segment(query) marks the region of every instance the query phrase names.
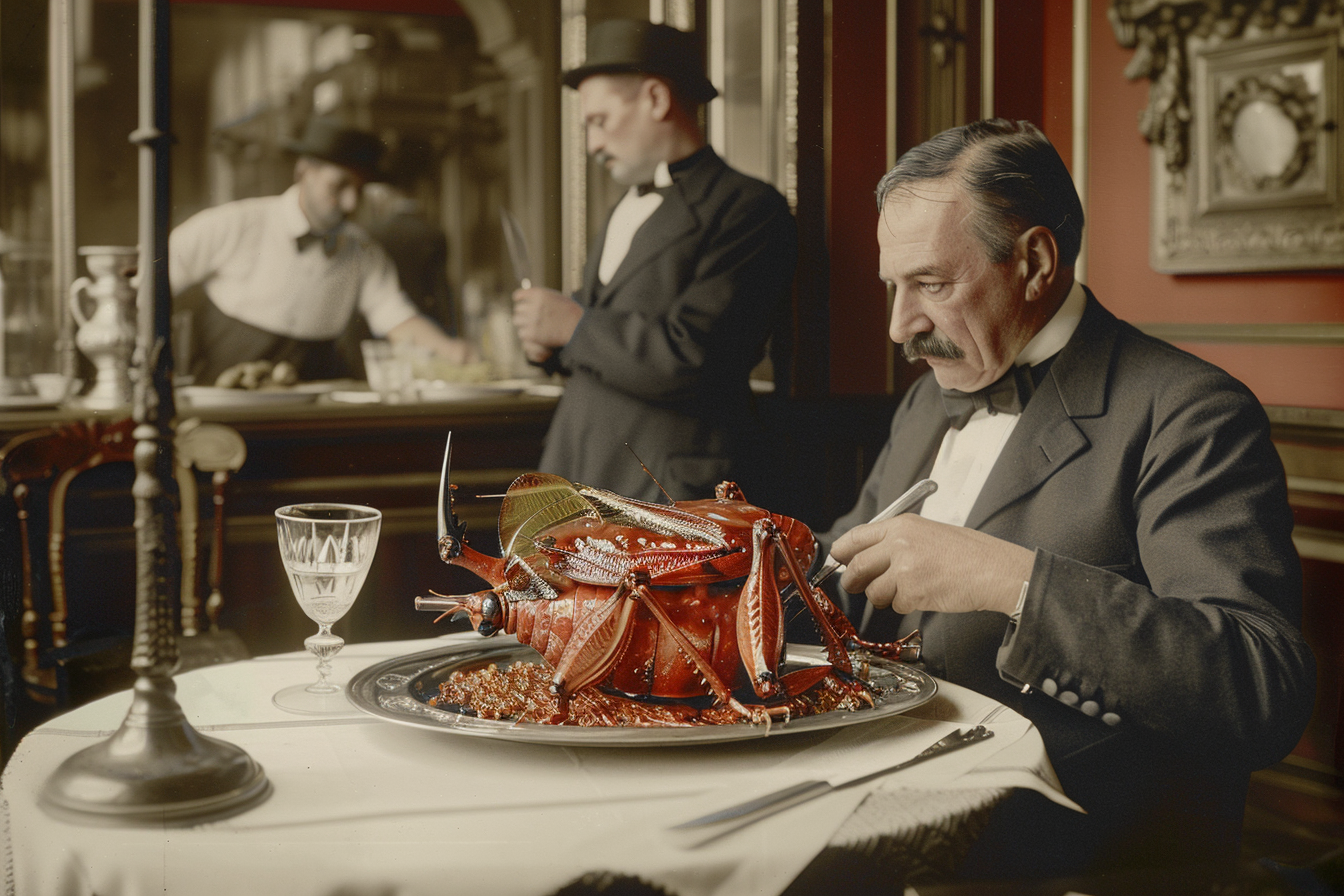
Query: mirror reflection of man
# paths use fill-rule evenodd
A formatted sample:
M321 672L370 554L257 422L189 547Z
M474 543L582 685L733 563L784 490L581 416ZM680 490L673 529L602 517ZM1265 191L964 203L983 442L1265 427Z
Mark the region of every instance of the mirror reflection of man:
M337 341L356 312L363 316L373 335L420 346L455 364L471 359L475 351L468 343L452 338L414 307L400 288L395 268L386 254L365 231L347 219L356 211L364 183L375 174L383 146L377 137L324 116L311 119L301 140L287 145L297 156L293 185L281 195L239 200L201 211L173 230L170 239L170 279L175 296L196 285L206 293L195 318L192 372L199 382L212 383L221 373L242 363L261 360L292 363L302 381L348 376L337 351Z
M546 441L541 470L634 497L662 501L659 488L630 454L636 455L674 499L707 498L722 479L744 479L753 474L752 453L759 447L748 375L763 356L766 341L787 300L796 261L796 228L786 201L774 188L729 168L706 143L698 121L699 106L718 94L704 74L694 35L666 26L631 20L611 20L592 26L585 65L565 74L564 83L578 92L589 152L627 192L613 210L587 261L581 286L572 297L540 286L514 292L514 322L529 360L569 376Z

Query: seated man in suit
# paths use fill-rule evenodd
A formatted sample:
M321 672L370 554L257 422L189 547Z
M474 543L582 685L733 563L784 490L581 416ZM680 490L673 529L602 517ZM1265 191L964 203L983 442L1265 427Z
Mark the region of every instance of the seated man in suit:
M565 74L564 83L578 91L588 150L627 191L613 210L587 261L581 286L572 297L537 286L514 293L514 321L528 359L569 377L546 440L541 470L633 497L662 501L658 482L675 500L711 497L719 481L737 478L753 494L751 453L760 448L749 378L788 299L797 253L795 224L786 201L774 188L729 168L704 141L696 111L718 93L704 75L694 36L665 25L614 19L592 27L585 65Z
M1219 369L1119 321L1073 276L1083 223L1082 207L1064 163L1040 131L1027 123L992 119L952 129L907 152L878 184L880 275L895 293L889 333L908 359L925 359L932 369L906 393L893 419L890 437L855 506L822 540L848 568L839 582L846 593L867 595L870 638L920 628L929 672L998 699L1036 723L1067 794L1088 810L1080 815L1023 792L1001 807L963 871L974 876L1057 875L1139 863L1217 861L1234 858L1249 772L1279 760L1294 747L1312 711L1315 663L1300 633L1301 575L1283 472L1262 407L1244 386ZM924 476L940 486L917 511L878 524L865 521Z

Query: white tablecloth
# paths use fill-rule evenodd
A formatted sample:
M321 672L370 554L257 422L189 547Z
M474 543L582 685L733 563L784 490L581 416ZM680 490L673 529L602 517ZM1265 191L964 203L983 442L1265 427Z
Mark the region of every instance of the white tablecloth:
M323 719L287 714L270 704L274 690L315 677L312 656L294 653L197 670L177 676L179 702L196 730L238 744L263 767L274 789L267 801L236 817L193 827L85 827L56 820L37 807L39 788L67 756L111 734L126 716L129 693L114 695L65 714L36 729L21 742L0 780L6 889L17 896L280 893L289 896L476 894L549 894L590 872L633 875L678 896L779 893L826 844L844 844L928 822L943 801L913 813L908 807L931 801L900 799L900 789L957 790L962 801L994 801L1010 787L1032 787L1065 804L1037 731L1021 716L974 692L940 681L938 697L900 717L826 732L777 736L727 744L658 748L570 748L464 736L389 723L358 713ZM983 722L995 730L996 737L864 785L839 790L704 846L668 829L672 823L842 767L873 770L908 758L955 728ZM438 639L347 646L334 660L338 680L382 660L480 637L469 632Z

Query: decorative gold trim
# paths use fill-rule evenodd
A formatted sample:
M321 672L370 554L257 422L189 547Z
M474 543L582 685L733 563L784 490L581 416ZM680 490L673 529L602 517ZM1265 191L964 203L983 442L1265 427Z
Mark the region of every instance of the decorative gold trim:
M563 173L561 219L562 265L562 291L571 292L580 286L588 248L587 207L588 181L588 164L585 138L576 92L562 88L560 123L561 162ZM560 46L561 70L567 71L582 64L586 56L587 17L585 0L563 0L561 17Z
M1293 541L1298 553L1302 558L1318 560L1335 563L1344 563L1344 536L1336 531L1298 526L1293 531Z
M1089 159L1088 155L1090 131L1090 46L1091 0L1074 0L1073 10L1072 83L1072 173L1086 219L1089 209ZM1088 272L1088 230L1085 226L1082 235L1082 242L1075 268L1075 277L1086 283Z
M1135 325L1145 333L1170 342L1257 344L1275 344L1301 346L1320 346L1333 347L1344 346L1344 324L1330 323L1287 324L1281 323L1254 324L1180 323L1154 322Z

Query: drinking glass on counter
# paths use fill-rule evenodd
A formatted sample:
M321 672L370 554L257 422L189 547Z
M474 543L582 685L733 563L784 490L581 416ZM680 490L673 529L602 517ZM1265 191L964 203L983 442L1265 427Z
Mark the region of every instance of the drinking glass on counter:
M330 681L331 659L344 646L344 640L331 632L332 625L344 616L355 600L367 576L378 541L382 512L370 507L332 503L313 503L286 506L275 510L280 553L296 599L306 615L320 626L318 632L305 640L305 646L318 660L318 680L311 684L296 684L282 689L273 696L274 705L291 712L318 715L343 712L351 709L342 687Z
M377 392L383 402L388 403L415 400L412 356L386 340L363 340L360 347L365 367L367 381L371 390Z

